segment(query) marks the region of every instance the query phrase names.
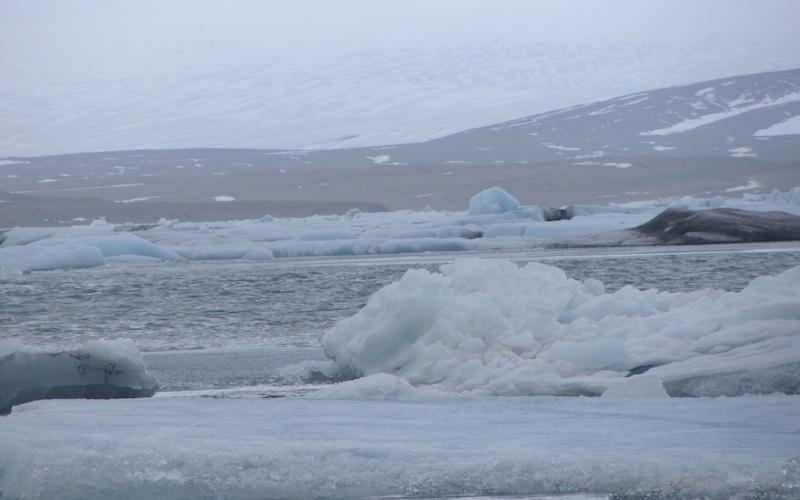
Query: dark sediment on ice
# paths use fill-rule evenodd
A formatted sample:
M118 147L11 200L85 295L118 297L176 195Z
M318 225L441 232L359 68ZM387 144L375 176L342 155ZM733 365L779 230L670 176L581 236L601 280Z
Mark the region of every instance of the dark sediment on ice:
M760 212L729 208L722 208L703 210L696 210L669 208L649 221L635 228L596 235L570 238L554 243L553 247L629 246L664 245L695 245L702 244L795 241L800 240L800 216L778 211Z

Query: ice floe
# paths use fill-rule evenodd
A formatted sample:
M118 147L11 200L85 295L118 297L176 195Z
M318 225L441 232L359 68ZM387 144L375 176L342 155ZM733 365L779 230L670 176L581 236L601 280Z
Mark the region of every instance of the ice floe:
M668 209L705 211L720 208L746 210L727 222L729 227L750 220L750 226L779 219L764 212L778 211L792 228L791 216L800 216L800 188L763 194L744 193L741 198L715 197L711 198L681 197L662 198L621 204L546 207L520 205L516 198L504 189L496 186L473 195L465 212L449 212L429 210L370 213L354 208L340 215L318 215L302 218L278 218L267 215L258 219L216 222L202 221L192 222L164 219L152 224L112 223L98 219L87 225L56 228L15 227L0 234L0 273L11 274L45 270L99 266L119 258L140 257L156 262L178 262L200 260L256 259L439 252L486 251L560 245L616 245L633 242L630 233L621 233L641 226ZM637 244L664 244L657 238L646 239L636 232ZM694 242L749 241L727 237ZM726 229L718 226L716 232L723 235ZM714 225L724 220L717 216Z

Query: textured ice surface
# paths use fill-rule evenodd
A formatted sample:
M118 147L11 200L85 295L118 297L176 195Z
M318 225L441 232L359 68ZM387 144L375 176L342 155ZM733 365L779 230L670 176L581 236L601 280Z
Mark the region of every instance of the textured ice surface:
M383 373L395 376L426 392L434 391L499 395L596 395L691 396L732 396L744 394L800 394L800 265L777 276L757 278L740 292L705 290L688 293L669 293L625 287L613 293L606 293L603 283L591 278L581 282L568 278L561 269L534 262L521 267L507 261L467 259L440 266L442 271L410 270L399 280L375 293L360 312L321 335L322 347L344 377L360 377ZM372 390L377 394L391 392L400 382L393 383L374 378ZM366 394L364 379L339 385L335 393L341 397L349 383L358 395Z
M581 492L615 494L622 498L765 498L787 500L797 498L800 396L772 396L702 399L549 398L409 397L361 400L293 398L249 399L168 398L159 396L142 400L88 401L40 401L21 406L0 424L0 484L5 498L117 499L142 498L202 499L233 498L342 499L369 498L531 495Z

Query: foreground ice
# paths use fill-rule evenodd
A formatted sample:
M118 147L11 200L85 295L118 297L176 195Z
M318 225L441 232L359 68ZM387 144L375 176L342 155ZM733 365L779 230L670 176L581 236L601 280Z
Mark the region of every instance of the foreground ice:
M561 269L534 262L521 267L509 261L464 259L440 266L441 273L410 269L400 280L376 292L361 311L322 334L321 344L342 377L367 377L332 388L333 396L404 395L420 390L499 395L591 395L648 397L684 396L730 396L777 393L800 394L800 265L777 276L756 278L740 292L705 290L688 293L671 293L625 287L613 293L606 293L603 283L591 278L581 282L568 278Z
M359 400L292 398L236 400L169 398L158 397L142 400L84 401L40 401L23 405L0 424L0 487L4 498L116 499L145 498L195 499L310 498L449 497L459 495L521 495L580 492L615 494L620 498L755 498L794 499L800 487L800 396L771 396L704 399L509 398L435 397Z
M150 397L157 391L157 382L147 371L139 351L130 340L118 339L110 341L93 341L82 347L54 353L36 351L25 348L20 341L12 340L0 341L0 414L8 414L13 406L41 399L70 399L77 398L100 399Z
M341 215L317 215L305 218L274 218L268 215L258 220L215 222L183 222L163 219L155 224L113 224L99 219L89 225L64 228L14 228L0 235L0 273L13 274L43 270L92 267L122 259L140 262L177 262L201 260L268 260L276 258L499 250L550 245L579 237L591 244L623 244L631 238L613 236L646 223L667 209L696 210L727 208L761 212L776 211L800 216L800 187L784 192L776 190L764 195L745 195L741 198L707 198L678 197L620 204L575 206L556 208L520 205L512 195L497 186L475 194L466 212L404 211L385 213L366 213L355 208ZM663 243L656 238L640 238L640 244ZM724 235L725 227L716 219L712 225ZM739 239L728 238L715 241L748 241L740 235ZM732 217L726 224L735 225L741 221ZM598 236L612 233L611 239ZM794 224L789 216L784 224Z

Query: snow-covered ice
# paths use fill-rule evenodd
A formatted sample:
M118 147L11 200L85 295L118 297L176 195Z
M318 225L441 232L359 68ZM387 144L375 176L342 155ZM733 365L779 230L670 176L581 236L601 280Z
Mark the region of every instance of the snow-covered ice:
M407 272L401 280L375 293L361 311L322 335L321 342L326 354L334 360L337 372L348 378L388 373L424 391L434 391L500 395L597 395L626 393L659 396L735 396L747 393L800 393L800 266L775 277L758 278L740 292L725 293L709 290L687 293L667 293L626 287L609 294L601 282L591 279L581 282L567 278L561 269L533 262L521 268L508 261L468 259L441 266L439 274L420 269ZM382 378L373 381L381 388L375 394L407 392L407 386ZM353 383L354 394L363 395L368 391L366 379ZM344 383L334 389L336 396L344 395Z
M142 400L86 401L41 401L22 406L0 422L0 482L5 497L78 499L129 498L213 499L274 498L299 499L503 497L534 499L536 494L592 493L593 500L614 493L620 498L747 498L794 499L800 483L800 419L800 399L795 395L705 399L405 397L399 398L321 400L308 398L255 399L155 398Z

